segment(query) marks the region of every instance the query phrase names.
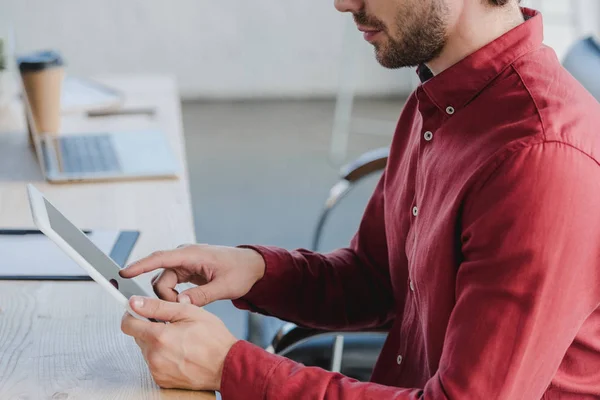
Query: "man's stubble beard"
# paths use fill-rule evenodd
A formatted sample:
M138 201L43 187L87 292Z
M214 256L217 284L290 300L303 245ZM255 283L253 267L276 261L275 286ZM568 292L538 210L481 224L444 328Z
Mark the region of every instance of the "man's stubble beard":
M394 69L405 67L414 67L428 62L438 57L442 51L447 41L447 18L448 10L443 0L432 0L429 12L425 12L421 9L415 9L408 7L397 16L396 25L397 38L393 38L386 30L382 33L388 37L385 42L375 44L375 52L377 60L384 67Z

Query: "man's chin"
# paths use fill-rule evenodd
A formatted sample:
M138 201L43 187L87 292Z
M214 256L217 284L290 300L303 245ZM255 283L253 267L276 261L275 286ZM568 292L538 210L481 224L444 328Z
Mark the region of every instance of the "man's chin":
M376 46L375 47L375 57L379 64L385 68L390 69L397 69L403 67L402 65L397 65L397 64L389 54Z
M376 61L382 66L389 69L393 69L400 68L394 64L392 55L390 54L389 43L383 40L379 40L373 43Z
M401 54L399 49L392 49L384 44L379 44L379 43L374 46L375 48L375 57L379 64L385 68L390 69L397 69L407 67L413 67L420 64L422 63L415 60L408 58Z

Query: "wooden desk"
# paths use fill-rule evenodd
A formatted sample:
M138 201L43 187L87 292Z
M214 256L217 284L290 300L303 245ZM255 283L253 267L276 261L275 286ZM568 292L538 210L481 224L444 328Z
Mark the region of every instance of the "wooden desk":
M153 382L137 346L133 340L120 332L120 322L123 312L121 307L95 283L19 282L0 282L0 399L214 399L214 394L183 391L159 390ZM134 182L54 185L44 182L33 153L28 146L21 111L16 108L12 117L4 117L3 129L8 131L0 134L0 227L33 227L25 190L25 182L33 182L77 225L84 228L100 228L139 229L142 234L132 256L138 258L157 250L195 241L185 158L179 100L174 80L168 77L109 77L101 80L125 92L127 97L126 107L152 107L156 109L156 116L125 116L88 119L82 116L70 116L63 121L64 131L97 131L117 129L141 129L152 127L161 129L167 134L173 149L179 157L184 172L180 180L159 180Z

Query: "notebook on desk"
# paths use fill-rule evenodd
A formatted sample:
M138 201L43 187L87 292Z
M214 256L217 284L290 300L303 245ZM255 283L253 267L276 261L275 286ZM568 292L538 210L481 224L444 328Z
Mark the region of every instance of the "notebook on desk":
M0 229L0 280L92 280L89 276L57 246L39 231L35 230L20 230ZM134 247L141 233L134 231L94 230L85 232L90 238L104 253L108 255L121 267L125 266Z

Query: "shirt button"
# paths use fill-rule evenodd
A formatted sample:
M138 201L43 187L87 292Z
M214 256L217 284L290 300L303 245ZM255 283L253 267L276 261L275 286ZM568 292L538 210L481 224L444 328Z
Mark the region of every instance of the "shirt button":
M450 106L449 105L446 109L447 114L452 115L456 112L455 111L454 107Z
M412 210L413 216L416 216L414 217L418 216L418 207L416 206L414 206Z
M433 139L433 133L430 131L428 131L424 133L424 139L429 142L430 141Z
M410 280L409 285L411 291L413 292L415 291L415 287L413 282L414 281Z
M398 365L400 365L402 363L403 359L404 358L400 355L398 355L397 357L397 361L396 359Z

